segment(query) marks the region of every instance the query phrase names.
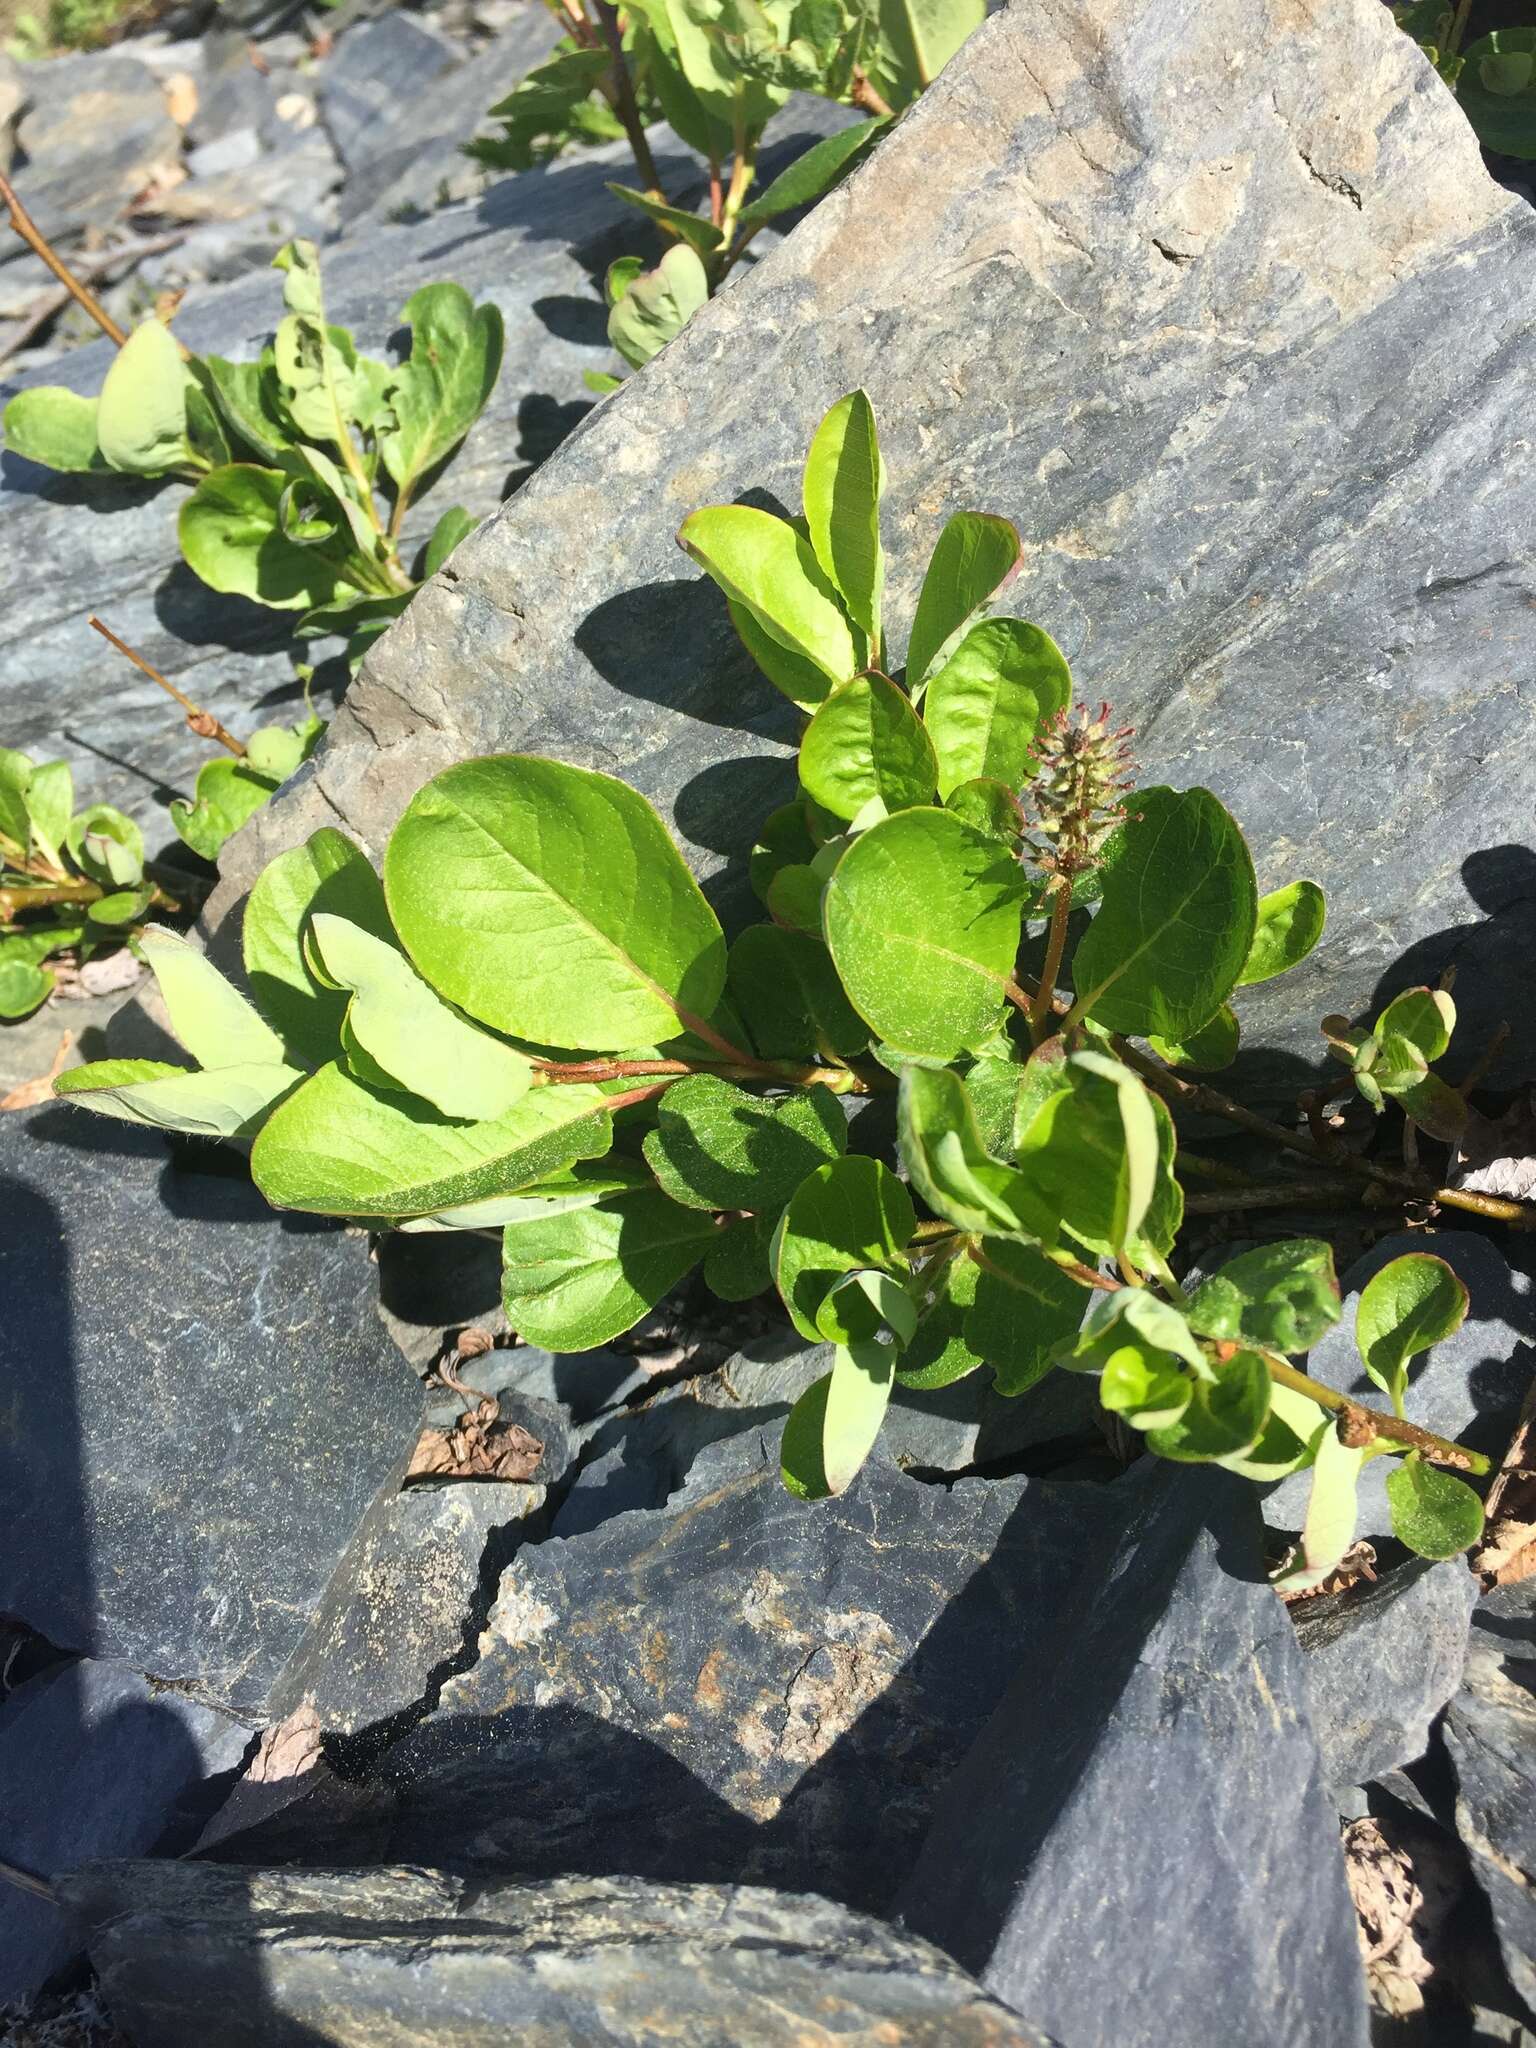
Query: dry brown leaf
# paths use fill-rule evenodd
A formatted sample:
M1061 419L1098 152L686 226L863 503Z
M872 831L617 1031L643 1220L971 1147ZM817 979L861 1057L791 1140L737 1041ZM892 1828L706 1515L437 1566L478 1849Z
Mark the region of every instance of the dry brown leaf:
M1517 1583L1536 1574L1536 1380L1527 1393L1506 1454L1485 1498L1485 1532L1469 1561L1486 1589Z
M1362 1580L1375 1581L1377 1554L1369 1541L1359 1540L1348 1549L1333 1573L1315 1586L1295 1591L1281 1591L1280 1598L1289 1606L1343 1591Z
M301 1776L316 1767L322 1756L321 1726L314 1699L307 1698L284 1720L267 1728L261 1736L257 1751L244 1775L245 1782L269 1784L287 1781Z
M18 1085L0 1099L0 1112L21 1110L42 1104L52 1098L54 1081L63 1070L74 1042L73 1034L66 1030L62 1035L48 1072Z
M1417 1939L1414 1922L1424 1903L1409 1857L1389 1843L1376 1820L1365 1818L1351 1823L1342 1834L1347 1876L1359 1923L1359 1938L1373 2004L1386 2013L1401 2017L1424 2009L1423 1985L1434 1973Z
M1494 1120L1470 1109L1460 1137L1450 1183L1467 1191L1521 1200L1536 1199L1536 1096L1528 1096Z
M86 997L99 997L135 986L144 976L145 968L128 947L124 946L110 953L94 956L79 967L71 993Z
M488 1478L525 1482L533 1477L543 1456L544 1444L519 1423L501 1423L497 1398L466 1386L444 1366L438 1376L455 1391L475 1402L450 1429L424 1428L405 1473L405 1482L426 1477Z

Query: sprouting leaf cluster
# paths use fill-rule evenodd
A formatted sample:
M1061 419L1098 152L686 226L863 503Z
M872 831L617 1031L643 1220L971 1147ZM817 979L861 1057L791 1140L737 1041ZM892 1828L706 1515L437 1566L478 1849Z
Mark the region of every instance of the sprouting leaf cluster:
M22 751L0 747L0 1018L12 1019L30 1014L46 999L56 981L48 962L69 951L81 960L117 946L153 907L164 913L180 908L180 902L147 873L143 837L136 823L108 804L94 804L76 811L72 773L66 761L36 762Z
M557 51L490 112L503 134L469 143L469 154L494 168L522 169L572 142L628 137L636 163L638 187L615 183L609 189L650 218L668 247L658 269L628 257L611 267L605 280L610 340L630 368L642 367L715 291L761 229L785 213L811 205L847 175L892 118L917 97L985 16L982 0L716 0L628 0L612 27L597 0L585 0ZM859 108L872 120L824 139L804 152L753 201L757 156L766 124L795 90ZM663 189L644 130L659 118L710 167L708 211L683 208ZM616 388L619 379L594 372L586 380L599 394Z
M436 775L410 802L375 869L343 835L328 829L274 861L254 887L242 924L248 999L184 943L147 936L172 1022L197 1067L111 1061L64 1076L61 1092L116 1115L250 1141L255 1181L274 1205L413 1230L500 1229L507 1314L526 1340L574 1352L617 1338L692 1274L727 1302L775 1291L792 1326L831 1363L789 1415L781 1449L785 1484L808 1499L842 1491L872 1449L892 1394L986 1373L1002 1395L1021 1396L1053 1370L1092 1374L1102 1402L1167 1459L1212 1462L1263 1481L1315 1466L1324 1501L1293 1572L1323 1573L1348 1544L1340 1455L1408 1454L1392 1494L1399 1535L1431 1556L1459 1546L1481 1510L1470 1488L1428 1460L1483 1466L1401 1419L1406 1362L1448 1325L1436 1260L1400 1261L1360 1319L1360 1342L1394 1412L1364 1410L1294 1364L1340 1315L1331 1251L1312 1239L1262 1247L1186 1291L1173 1266L1184 1213L1177 1065L1213 1037L1236 1044L1235 993L1297 964L1321 933L1321 893L1303 881L1261 898L1242 831L1209 790L1133 787L1123 735L1105 713L1073 712L1066 659L1043 630L996 608L1022 548L1007 520L961 511L938 536L898 665L888 638L880 512L884 473L869 401L857 391L833 406L810 446L798 518L732 504L695 511L679 538L721 587L746 648L805 715L796 799L764 821L750 874L767 916L728 939L661 820L640 795L606 774L527 755L470 760ZM896 1094L896 1145L864 1150L852 1111L879 1093Z
M213 589L300 614L300 635L345 634L355 659L475 524L461 507L441 515L418 562L408 569L401 555L403 523L416 497L454 454L489 399L499 374L503 343L501 314L452 283L431 284L413 294L400 316L411 331L410 353L399 364L360 355L351 332L327 321L315 245L297 240L279 251L274 265L284 272L285 315L256 363L188 353L163 321L149 318L125 340L94 400L61 387L31 387L12 398L3 415L7 446L31 460L61 471L182 479L195 485L177 521L182 552L190 567Z
M1536 162L1536 27L1503 27L1461 46L1468 10L1443 0L1402 0L1391 10L1400 26L1416 41L1455 96L1484 148L1518 159Z

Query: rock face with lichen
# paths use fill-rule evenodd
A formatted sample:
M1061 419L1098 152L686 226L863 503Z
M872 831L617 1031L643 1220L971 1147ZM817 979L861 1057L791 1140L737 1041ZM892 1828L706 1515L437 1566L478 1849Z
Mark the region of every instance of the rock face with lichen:
M1056 635L1088 696L1108 695L1135 724L1144 779L1211 785L1249 830L1266 888L1306 871L1329 892L1329 936L1283 997L1311 1052L1313 1016L1362 1003L1410 937L1461 925L1533 885L1506 843L1526 835L1536 639L1526 407L1515 370L1536 306L1536 215L1486 176L1465 117L1378 0L1218 0L1193 12L1172 0L1034 0L991 19L855 175L579 430L372 652L316 768L235 844L217 918L275 850L339 815L377 849L409 795L433 769L483 750L530 749L627 776L667 810L699 871L736 870L765 811L792 789L795 716L735 646L723 605L672 542L690 509L757 491L794 506L809 434L831 400L858 384L874 399L890 474L886 529L897 652L922 564L950 512L979 507L1015 520L1026 551L1007 603Z

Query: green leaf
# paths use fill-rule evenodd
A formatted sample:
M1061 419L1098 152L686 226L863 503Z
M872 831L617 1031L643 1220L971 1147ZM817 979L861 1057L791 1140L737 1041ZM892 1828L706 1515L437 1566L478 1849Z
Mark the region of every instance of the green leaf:
M1124 827L1117 857L1106 873L1101 906L1077 948L1071 968L1078 1009L1108 1030L1177 1040L1206 1022L1228 996L1249 954L1255 926L1257 900L1251 858L1241 832L1218 800L1203 788L1180 792L1159 788L1137 794L1135 814Z
M1259 1484L1273 1484L1312 1463L1319 1441L1330 1425L1323 1411L1305 1396L1280 1384L1271 1384L1271 1411L1257 1442L1247 1450L1222 1456L1215 1462Z
M1454 91L1484 148L1526 161L1536 160L1536 27L1512 26L1495 30L1468 45Z
M747 1019L756 1051L766 1059L849 1059L866 1049L870 1030L848 1002L824 941L817 935L770 925L755 925L743 932L730 949L727 981L732 998Z
M399 1085L427 1100L445 1115L484 1120L500 1117L529 1090L533 1073L528 1057L465 1021L422 980L396 946L331 913L316 910L310 918L311 929L329 977L354 993L346 1013L350 1034L376 1064Z
M1232 1064L1239 1050L1240 1030L1238 1019L1229 1004L1224 1004L1211 1019L1178 1041L1163 1038L1154 1033L1148 1033L1148 1044L1158 1057L1175 1067L1187 1067L1200 1071L1217 1071Z
M1340 1298L1331 1247L1320 1240L1299 1239L1255 1248L1232 1259L1202 1283L1189 1300L1187 1314L1191 1327L1201 1334L1226 1341L1269 1347L1293 1355L1310 1349L1340 1317Z
M1357 1517L1357 1484L1365 1453L1342 1444L1335 1428L1329 1425L1318 1438L1313 1467L1313 1482L1302 1533L1299 1560L1274 1580L1277 1590L1297 1592L1311 1591L1335 1571L1353 1541Z
M55 1093L91 1109L137 1124L215 1138L240 1138L253 1135L283 1096L304 1078L299 1072L278 1062L233 1062L227 1066L195 1072L148 1060L108 1060L66 1070L55 1082Z
M1213 1380L1193 1381L1190 1401L1176 1421L1146 1431L1146 1446L1156 1455L1179 1462L1206 1462L1246 1452L1259 1441L1269 1414L1271 1381L1267 1364L1256 1352L1243 1350L1224 1361Z
M738 217L738 234L754 230L784 212L813 204L844 179L891 125L884 117L851 126L825 137L800 154Z
M937 1216L972 1234L989 1232L1054 1239L1056 1217L1037 1197L1030 1180L1010 1166L991 1158L983 1145L971 1101L961 1081L950 1069L907 1066L901 1073L898 1118L899 1150L914 1188Z
M706 1284L720 1299L733 1302L753 1299L770 1289L773 1283L769 1253L772 1232L769 1218L750 1216L739 1218L717 1232L704 1260L703 1275Z
M855 1347L872 1342L891 1343L900 1351L916 1332L917 1309L905 1287L893 1275L874 1269L859 1269L839 1279L823 1299L816 1318L819 1333L830 1341Z
M1126 1250L1133 1263L1140 1267L1154 1266L1157 1259L1165 1259L1171 1254L1184 1220L1184 1192L1176 1176L1177 1138L1173 1117L1162 1097L1147 1091L1157 1128L1157 1159L1152 1197L1137 1229L1128 1239Z
M370 1089L332 1063L322 1068L284 1103L263 1131L251 1156L255 1182L273 1206L344 1216L403 1217L426 1214L523 1190L578 1159L601 1157L613 1140L605 1090L580 1083L532 1090L501 1117L469 1123L444 1118L416 1095Z
M245 464L232 464L204 476L180 510L178 529L183 554L192 570L214 590L246 597L274 609L314 608L332 603L345 589L337 564L318 549L299 545L283 536L279 523L279 504L290 479L282 472Z
M21 861L27 859L35 835L27 797L34 771L29 757L15 750L0 750L0 838L14 849L14 859Z
M253 730L246 743L246 758L251 770L278 785L295 771L303 757L303 739L290 727L268 726Z
M777 925L814 936L820 931L822 922L821 909L823 883L819 871L813 866L792 865L779 869L768 886L767 905Z
M1018 561L1022 547L1016 530L1008 520L988 515L964 512L953 515L942 532L926 571L911 632L906 670L908 688L915 694L947 640L960 628L975 609L991 597Z
M1132 1428L1144 1431L1167 1428L1177 1423L1189 1405L1195 1384L1173 1355L1138 1343L1128 1343L1110 1353L1100 1377L1100 1403L1106 1410L1121 1415Z
M722 237L720 229L701 216L656 200L644 193L610 180L606 188L623 201L639 210L655 223L679 236L701 257L708 257L720 247Z
M845 1153L848 1124L836 1097L820 1085L777 1101L765 1100L715 1076L695 1075L675 1083L659 1101L656 1127L643 1139L643 1152L664 1191L675 1201L698 1209L778 1212L809 1172Z
M460 444L487 404L500 374L504 342L502 314L493 303L476 306L462 285L439 282L417 290L404 306L400 319L411 328L411 352L388 386L388 401L394 424L379 434L382 463L399 490L409 491Z
M32 841L54 865L61 865L73 808L73 780L69 765L61 760L39 764L33 769L25 791L26 809L29 818ZM0 815L0 830L4 816Z
M724 990L726 950L720 927L662 823L644 798L609 776L530 756L504 755L467 762L437 775L413 798L390 841L385 860L385 889L395 927L417 967L441 994L480 1021L522 1040L585 1051L623 1050L674 1036L680 1023L711 1016Z
M101 454L110 467L131 474L156 477L186 462L189 453L186 422L186 372L178 344L162 321L152 317L135 329L113 359L103 383L97 409L96 432Z
M1443 1056L1450 1044L1456 1018L1454 1003L1447 991L1416 987L1403 992L1391 1001L1376 1022L1373 1035L1383 1049L1393 1037L1405 1040L1426 1064ZM1383 1073L1377 1072L1377 1080L1384 1086L1392 1085Z
M861 665L861 656L837 594L820 567L809 542L783 519L749 506L731 505L705 508L690 515L678 532L680 544L769 639L820 671L833 685L850 679Z
M522 1339L554 1351L592 1350L627 1330L674 1288L711 1246L716 1234L712 1218L653 1189L618 1195L590 1207L562 1210L509 1224L504 1233L503 1299L508 1319Z
M87 916L91 923L107 927L125 926L136 922L150 905L154 895L153 885L142 884L135 889L110 892L88 906Z
M1146 1288L1124 1287L1112 1293L1098 1293L1091 1299L1075 1344L1059 1349L1057 1362L1071 1370L1100 1373L1112 1353L1126 1342L1137 1341L1152 1349L1175 1354L1204 1378L1212 1371L1183 1314Z
M6 405L3 418L6 447L25 459L62 473L103 472L108 466L98 444L98 401L62 387L42 386L21 390Z
M813 798L837 817L852 820L877 798L889 813L931 803L938 771L930 739L903 692L882 676L870 674L838 686L817 709L803 737L799 759L800 781Z
M1424 1463L1417 1453L1411 1453L1387 1476L1386 1487L1393 1532L1405 1546L1423 1557L1447 1561L1466 1550L1481 1537L1484 1524L1483 1504L1473 1489L1455 1475Z
M272 778L258 774L243 760L229 756L218 756L202 764L197 773L194 802L176 798L169 806L171 821L180 838L203 858L215 863L226 840L266 803L278 785Z
M136 823L109 805L95 803L73 816L67 828L66 837L69 854L79 870L100 883L124 887L136 885L143 875L144 850L142 833Z
M1120 1062L1094 1052L1070 1056L1061 1077L1066 1084L1049 1094L1021 1136L1017 1153L1020 1176L1029 1186L1032 1203L1089 1250L1102 1255L1120 1253L1140 1227L1153 1197L1159 1164L1159 1131L1146 1087Z
M752 888L760 900L766 904L769 886L775 874L790 865L809 865L818 850L818 841L812 836L807 803L803 798L773 810L759 830L760 835L751 852L749 871Z
M1311 880L1298 880L1258 899L1257 922L1250 950L1237 982L1239 987L1260 984L1292 969L1314 949L1322 936L1326 915L1324 891Z
M872 660L878 660L881 637L881 603L886 571L879 530L879 509L885 481L872 406L863 390L856 390L837 402L824 417L812 441L804 469L803 502L810 539L820 565L841 596L848 613L867 638Z
M822 1418L822 1470L829 1495L835 1496L846 1490L869 1455L877 1439L891 1393L897 1349L889 1344L867 1342L836 1346Z
M879 0L878 17L881 34L870 62L870 76L877 89L898 111L923 91L985 17L985 0Z
M1400 1416L1412 1358L1449 1337L1462 1326L1469 1304L1468 1290L1447 1262L1430 1254L1411 1253L1390 1261L1368 1281L1359 1298L1355 1325L1356 1342L1368 1377L1390 1397Z
M1053 640L1037 627L1016 619L990 619L972 627L928 681L923 698L923 717L938 758L940 795L946 800L962 785L981 777L1017 790L1033 780L1032 746L1042 723L1065 708L1071 696L1071 671Z
M808 1387L795 1403L787 1417L781 1443L781 1480L786 1490L799 1499L810 1501L828 1498L831 1490L823 1462L823 1445L831 1377L830 1371Z
M155 974L175 1035L203 1069L284 1063L281 1041L247 1000L242 997L193 942L163 928L150 925L140 936L139 944L145 960Z
M681 241L667 249L656 268L638 276L610 311L607 327L610 342L630 367L639 370L668 344L708 299L708 278L697 251Z
M611 262L604 276L604 298L610 308L618 303L626 294L630 287L646 269L645 259L637 255L623 255Z
M727 612L733 627L756 666L781 692L800 708L808 711L824 700L830 687L826 671L807 658L792 652L770 636L743 605L728 601Z
M380 882L366 856L335 828L322 828L301 845L281 854L263 870L246 902L242 924L244 966L256 1006L298 1060L313 1067L335 1058L349 994L320 982L307 964L304 945L311 913L318 908L346 919L382 940L393 939Z
M194 377L200 373L231 433L267 466L280 467L292 457L294 445L291 428L283 411L272 354L268 349L257 363L235 363L216 356L196 357L190 367Z
M1082 1320L1087 1292L1032 1246L996 1238L984 1238L981 1247L981 1262L973 1304L964 1317L964 1341L993 1368L998 1393L1012 1397L1026 1392L1049 1372L1058 1347L1072 1338Z
M54 974L36 963L12 957L0 957L0 1017L11 1019L27 1016L40 1006L52 990L55 979Z
M823 917L827 942L849 998L879 1036L898 1050L947 1059L985 1042L999 1025L1018 950L1027 886L1018 865L997 842L975 832L950 813L930 808L901 811L858 837L841 858L823 894Z
M975 830L998 840L1012 851L1017 851L1022 838L1024 818L1020 801L1014 790L1000 781L976 777L953 788L945 799L945 806Z
M916 1225L911 1199L901 1182L880 1162L864 1155L851 1155L815 1169L795 1190L780 1221L773 1256L775 1280L797 1329L812 1342L821 1340L816 1316L824 1300L844 1274L867 1267L904 1271L906 1246Z
M480 522L462 506L452 506L438 518L427 541L422 559L420 572L422 580L428 579L439 571L461 543L476 529Z
M963 1250L956 1256L941 1256L925 1268L919 1287L917 1331L898 1361L896 1377L902 1386L933 1389L947 1386L979 1369L986 1361L965 1339L965 1316L975 1299L981 1269Z
M582 372L584 387L600 399L622 389L623 379L611 373L587 369Z

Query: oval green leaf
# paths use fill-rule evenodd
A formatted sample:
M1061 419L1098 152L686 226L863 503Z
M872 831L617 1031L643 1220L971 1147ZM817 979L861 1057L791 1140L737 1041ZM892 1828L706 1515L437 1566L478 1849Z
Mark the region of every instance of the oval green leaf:
M1067 706L1071 693L1071 671L1055 642L1037 627L1018 619L991 619L972 627L928 682L923 695L923 718L938 757L940 794L946 802L961 785L981 777L1017 790L1033 779L1032 745L1042 724Z
M882 676L868 674L840 686L819 706L802 739L799 760L800 781L812 798L839 819L852 820L872 801L878 799L889 813L932 803L938 768L930 738L901 689Z

